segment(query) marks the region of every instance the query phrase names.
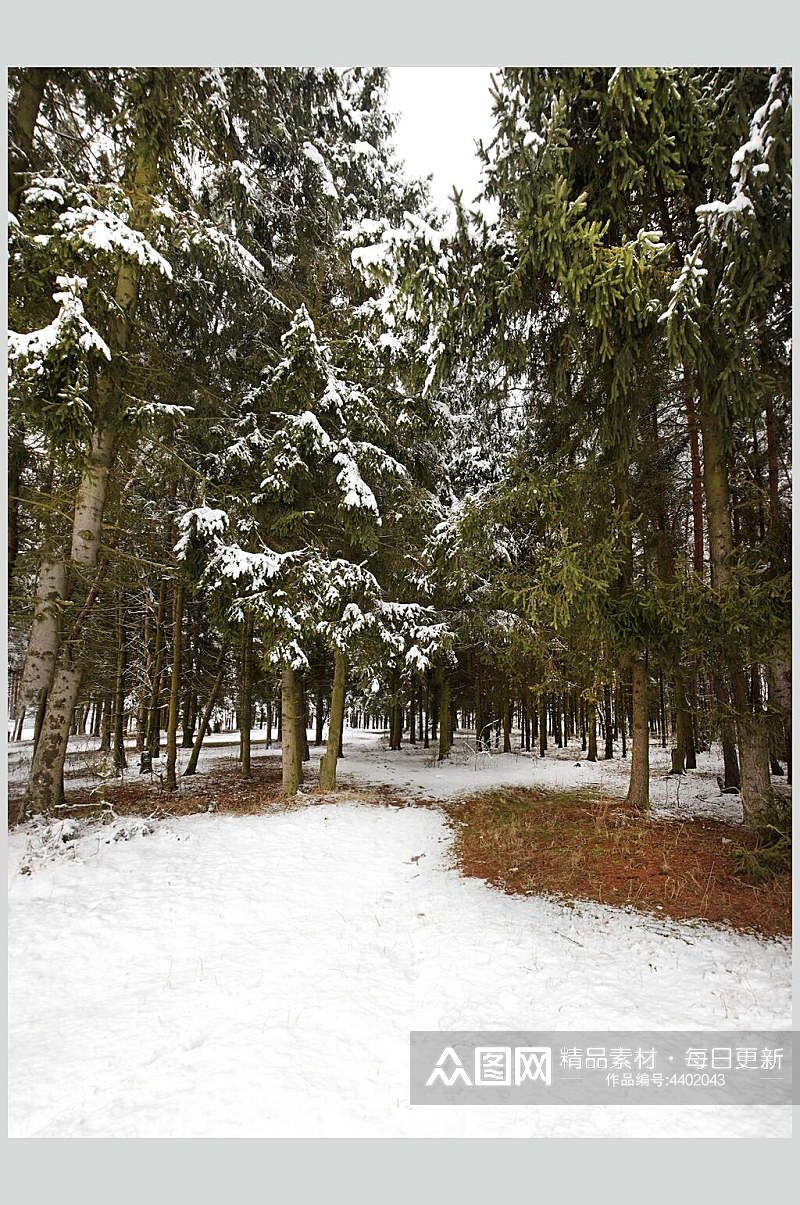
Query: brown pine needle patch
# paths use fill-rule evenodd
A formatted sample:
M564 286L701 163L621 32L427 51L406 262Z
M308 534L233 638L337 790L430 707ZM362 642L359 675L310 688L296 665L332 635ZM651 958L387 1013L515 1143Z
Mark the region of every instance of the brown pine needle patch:
M434 801L412 798L385 784L349 784L343 771L334 792L319 792L319 764L315 761L304 765L304 780L296 797L288 798L282 794L282 777L280 759L253 756L251 777L243 778L236 756L218 759L212 769L186 778L179 775L177 791L168 791L163 782L162 761L156 761L153 775L136 776L134 760L126 782L100 787L69 790L65 805L58 809L56 817L94 820L117 816L167 817L209 812L234 815L267 814L299 807L356 802L403 808L407 806L438 806ZM19 792L8 801L14 805L20 796Z
M707 819L676 820L654 819L633 810L620 801L597 798L585 792L552 792L520 788L508 788L475 796L444 807L454 827L456 860L464 874L481 878L510 893L549 894L565 900L590 900L609 905L628 906L678 920L704 921L771 936L791 932L791 881L788 873L755 888L736 873L734 851L754 840L744 829Z

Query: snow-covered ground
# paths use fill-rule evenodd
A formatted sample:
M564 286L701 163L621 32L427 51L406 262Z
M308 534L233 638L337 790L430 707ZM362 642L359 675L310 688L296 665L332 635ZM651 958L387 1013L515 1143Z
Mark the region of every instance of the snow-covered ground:
M766 1028L790 1025L790 943L675 923L598 905L567 906L544 898L508 896L452 868L447 820L437 809L343 801L256 816L194 815L167 820L22 825L10 834L10 1127L14 1135L787 1135L790 1109L722 1107L412 1108L407 1104L410 1029ZM409 796L451 797L502 781L551 786L592 784L617 793L624 788L624 767L576 765L576 749L544 760L497 755L478 769L457 752L453 764L437 768L423 749L388 754L374 734L349 734L341 776L355 784L386 782ZM714 765L711 758L666 805L679 812L698 794L715 811ZM205 768L236 751L217 742L205 754ZM663 789L655 749L654 798Z
M588 763L577 739L561 750L551 745L544 759L535 754L493 752L474 755L471 735L457 736L450 760L438 763L435 750L404 744L400 751L392 752L373 734L352 730L345 748L346 756L340 764L338 778L346 784L385 784L421 798L444 800L499 786L522 786L558 790L585 788L607 795L624 796L628 786L630 761L619 756L612 760ZM698 755L698 769L681 778L669 774L670 752L652 742L650 751L651 769L651 807L654 815L705 816L736 823L743 819L739 796L720 794L715 780L722 768L718 750Z

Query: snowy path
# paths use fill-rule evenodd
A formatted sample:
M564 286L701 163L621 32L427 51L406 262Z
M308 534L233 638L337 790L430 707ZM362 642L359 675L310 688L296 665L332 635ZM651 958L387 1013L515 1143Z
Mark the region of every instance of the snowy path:
M13 1135L304 1135L787 1134L789 1109L519 1108L411 1109L408 1105L408 1033L411 1028L589 1028L782 1026L790 1021L789 943L667 923L594 905L574 909L540 898L511 898L449 868L447 823L436 810L341 803L264 816L193 815L155 825L152 834L106 842L118 827L86 826L58 857L33 859L33 874L19 874L33 830L28 825L10 835L10 1128Z
M398 751L391 752L372 734L351 729L345 749L346 755L339 765L338 778L342 783L356 785L384 784L421 798L444 800L501 786L531 787L557 791L590 788L609 796L624 796L628 788L630 761L619 757L588 763L577 739L562 749L550 746L545 758L529 754L492 752L475 758L469 752L471 738L457 737L450 760L437 764L434 751L406 744ZM707 816L735 823L742 821L740 797L720 794L715 781L722 768L718 751L698 755L698 768L683 777L669 776L670 752L652 741L650 749L651 777L650 788L651 808L654 815Z

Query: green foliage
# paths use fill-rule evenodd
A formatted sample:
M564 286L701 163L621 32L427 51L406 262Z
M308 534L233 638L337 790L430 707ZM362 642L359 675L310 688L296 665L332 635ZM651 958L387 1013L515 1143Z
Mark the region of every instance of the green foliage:
M734 853L736 873L755 886L764 883L775 877L790 874L792 866L792 814L791 797L773 790L754 815L751 824L755 839L752 847L740 846Z

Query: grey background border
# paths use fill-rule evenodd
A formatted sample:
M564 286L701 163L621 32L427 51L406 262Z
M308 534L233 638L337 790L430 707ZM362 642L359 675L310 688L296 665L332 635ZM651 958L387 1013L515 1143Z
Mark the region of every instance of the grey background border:
M280 3L144 0L123 6L96 0L37 0L5 7L0 42L4 67L13 64L334 64L426 65L659 63L797 63L798 20L788 0L764 4L734 0L669 0L648 8L643 3L515 0L398 0L391 6L377 1ZM111 1201L181 1199L298 1201L443 1202L516 1200L569 1201L706 1202L789 1198L792 1142L716 1140L589 1140L313 1139L202 1142L195 1140L5 1140L6 1184L12 1200L28 1202Z

